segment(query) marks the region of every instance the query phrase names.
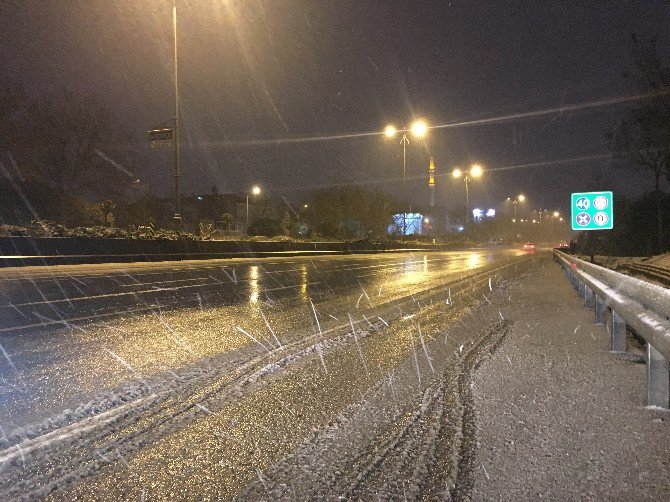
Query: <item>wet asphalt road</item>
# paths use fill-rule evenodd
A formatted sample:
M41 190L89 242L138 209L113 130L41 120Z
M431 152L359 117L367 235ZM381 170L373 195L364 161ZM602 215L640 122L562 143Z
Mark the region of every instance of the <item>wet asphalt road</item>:
M82 266L0 270L0 377L0 424L12 444L11 431L58 415L64 426L100 412L179 386L170 382L188 382L188 392L178 388L179 404L218 378L226 378L249 361L280 349L295 353L287 364L304 357L300 369L252 393L236 389L234 406L226 399L194 408L201 416L180 424L178 419L165 432L144 438L127 451L128 461L119 450L114 463L102 444L91 445L110 474L79 484L68 496L95 497L104 492L131 497L151 491L159 498L209 493L211 497L233 497L247 483L251 465L267 467L269 462L294 448L335 409L342 409L351 404L351 396L366 394L377 377L411 362L406 349L420 343L399 320L413 317L403 303L391 320L384 308L412 298L421 310L420 292L438 289L443 299L452 292L444 286L481 271L523 261L528 255L520 249L494 249L418 254L404 253L277 259ZM335 342L295 357L304 339L348 323L355 324L355 344ZM428 311L420 313L426 333L438 332L451 315L454 322L464 311ZM184 464L185 453L215 433L221 437L211 451L199 451ZM153 412L128 428L142 431L164 427ZM211 458L226 459L224 482L212 482ZM365 337L376 329L405 342L394 345ZM295 407L308 394L322 403L331 400L326 407ZM283 423L291 430L278 440L274 431ZM332 398L332 386L350 389L338 398ZM123 468L131 458L137 465L130 476ZM164 467L171 469L168 475L155 476ZM165 411L180 406L175 403L164 405ZM65 407L78 413L61 415ZM262 454L258 448L258 442L267 443Z

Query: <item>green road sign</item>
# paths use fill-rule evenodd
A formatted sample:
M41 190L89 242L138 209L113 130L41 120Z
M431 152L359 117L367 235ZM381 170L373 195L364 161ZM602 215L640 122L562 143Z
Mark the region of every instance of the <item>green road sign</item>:
M613 228L613 194L611 191L597 192L571 193L571 222L573 230L608 230Z

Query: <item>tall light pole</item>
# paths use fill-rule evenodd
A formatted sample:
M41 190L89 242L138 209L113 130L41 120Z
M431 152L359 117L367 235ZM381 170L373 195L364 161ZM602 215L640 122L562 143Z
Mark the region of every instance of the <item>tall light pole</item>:
M471 180L470 175L474 178L478 178L482 176L483 172L483 168L479 164L475 164L471 166L470 170L464 172L460 169L456 168L452 171L452 177L457 178L464 177L466 192L466 222L468 222L470 213L469 208L469 183Z
M392 125L387 125L384 130L384 133L387 138L393 138L398 132L402 132L402 137L401 142L403 149L403 218L402 235L405 236L406 232L406 211L405 213L406 199L406 148L409 143L407 135L408 131L412 133L417 138L421 138L425 137L428 131L428 126L424 120L417 120L409 126L399 131Z
M182 216L181 215L181 181L180 166L179 143L179 101L178 78L177 23L177 9L175 0L173 6L173 28L174 50L174 97L175 101L174 114L174 131L175 175L175 210L174 219L175 227L178 231L181 227Z
M247 229L248 231L249 223L249 195L247 192L246 199L246 223ZM260 195L261 191L261 189L258 185L254 185L251 190L251 194L255 196Z
M513 216L514 220L516 220L517 214L517 206L519 202L524 202L526 197L522 194L518 194L518 195L512 198L510 197L507 198L508 202L510 199L513 205Z

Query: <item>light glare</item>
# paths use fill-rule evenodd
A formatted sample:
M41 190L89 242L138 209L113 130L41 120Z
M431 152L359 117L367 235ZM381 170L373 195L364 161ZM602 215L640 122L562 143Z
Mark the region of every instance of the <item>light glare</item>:
M412 124L411 129L412 134L417 137L420 138L424 137L427 133L428 129L427 123L421 120L417 120Z

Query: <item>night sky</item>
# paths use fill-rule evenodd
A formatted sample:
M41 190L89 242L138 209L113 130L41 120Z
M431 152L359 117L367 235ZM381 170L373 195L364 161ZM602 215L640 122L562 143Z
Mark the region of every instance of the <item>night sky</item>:
M437 205L464 204L464 186L447 176L454 167L480 162L487 170L483 180L472 183L471 205L495 207L506 197L522 191L534 207L567 209L569 192L591 187L633 193L651 189L651 180L611 162L606 134L618 116L635 103L596 107L598 101L638 94L634 80L623 76L631 67L631 34L655 37L664 60L670 65L670 1L483 1L254 0L179 0L179 56L182 117L182 160L184 192L245 191L254 183L299 201L302 189L354 181L399 196L402 179L402 150L398 139L387 141L383 135L349 135L382 131L387 122L401 127L420 117L432 125L451 124L589 103L587 109L493 122L433 129L425 141L412 139L408 149L408 190L413 203L427 202L428 157L434 155L438 176ZM171 0L69 0L53 1L3 0L0 4L0 65L3 79L21 83L32 95L69 89L96 96L134 136L143 153L139 174L145 187L158 195L171 193L173 168L170 150L149 151L146 130L173 116ZM341 135L346 138L317 139Z

